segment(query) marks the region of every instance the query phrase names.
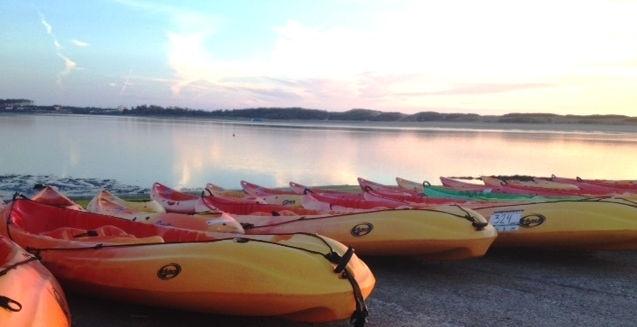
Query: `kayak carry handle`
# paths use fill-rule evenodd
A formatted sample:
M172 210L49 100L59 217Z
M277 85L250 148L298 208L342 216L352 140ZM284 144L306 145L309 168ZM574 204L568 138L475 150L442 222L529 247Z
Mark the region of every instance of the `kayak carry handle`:
M22 305L18 302L8 297L4 296L0 296L0 307L12 312L17 312L21 311L22 307Z

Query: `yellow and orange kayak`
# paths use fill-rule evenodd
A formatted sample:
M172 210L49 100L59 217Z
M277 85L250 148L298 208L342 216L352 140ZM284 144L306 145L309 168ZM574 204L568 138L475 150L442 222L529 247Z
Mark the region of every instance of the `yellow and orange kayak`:
M365 299L370 295L375 283L374 277L366 265L349 249L342 244L328 238L307 234L249 235L215 233L140 223L110 216L56 207L17 197L5 210L0 225L0 232L11 237L18 244L38 254L42 262L65 286L78 291L119 300L196 311L249 316L281 316L300 321L321 322L353 318L357 321L363 321L366 314Z
M51 273L33 256L5 237L0 236L0 325L10 327L69 327L71 323L68 306L63 291Z
M520 247L535 247L588 250L637 250L637 203L620 199L585 199L581 200L562 200L509 204L501 204L493 205L483 204L471 206L473 210L477 211L489 220L500 231L493 246Z
M214 217L230 215L242 224L248 235L291 233L297 232L308 233L317 233L337 240L356 249L357 253L368 255L415 255L438 260L456 260L483 256L497 235L495 229L481 216L473 211L456 206L444 206L422 209L400 210L402 209L358 210L348 213L331 213L307 215L286 214L285 212L269 213L273 205L249 204L251 209L246 211L244 205L235 203L224 206L227 211L239 206L238 212L254 211L254 214L223 213L219 212L206 215L193 215L191 219L206 219L200 217ZM126 215L121 215L117 212L112 212L113 215L131 219ZM214 198L205 196L202 201L206 203Z

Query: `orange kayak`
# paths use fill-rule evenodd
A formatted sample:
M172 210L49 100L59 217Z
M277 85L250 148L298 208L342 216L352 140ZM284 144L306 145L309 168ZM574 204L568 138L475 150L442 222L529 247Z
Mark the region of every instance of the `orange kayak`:
M17 197L5 210L0 225L0 232L11 237L15 242L39 255L43 264L68 287L80 291L124 301L196 311L249 316L281 316L300 321L321 322L352 318L361 323L366 315L365 300L370 294L376 281L367 266L347 247L331 239L310 234L246 235L197 231L135 222L110 216L56 207Z
M70 326L71 321L67 304L63 291L51 273L33 256L5 237L0 236L0 326L24 326L61 327Z

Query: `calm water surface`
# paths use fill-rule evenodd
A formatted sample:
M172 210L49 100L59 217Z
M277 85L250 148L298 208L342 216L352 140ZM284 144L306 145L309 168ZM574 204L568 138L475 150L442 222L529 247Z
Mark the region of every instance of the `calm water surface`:
M182 119L96 116L36 115L0 115L0 174L50 174L66 177L114 178L123 183L146 186L157 180L178 187L200 187L209 181L223 186L237 188L239 180L244 179L268 186L284 186L291 180L309 184L355 184L357 175L391 184L395 176L419 180L437 181L437 176L496 174L515 174L582 176L593 178L637 178L637 133L548 132L421 128L399 129L339 128L314 128L287 126L268 126Z

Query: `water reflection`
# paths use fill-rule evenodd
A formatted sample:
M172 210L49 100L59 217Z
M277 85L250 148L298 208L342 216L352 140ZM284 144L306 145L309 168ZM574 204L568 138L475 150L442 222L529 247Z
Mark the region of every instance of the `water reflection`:
M579 176L595 178L637 178L637 133L610 134L596 133L531 133L473 130L452 131L448 130L412 129L404 131L393 129L298 128L235 124L204 121L122 117L74 116L29 116L1 115L0 120L0 174L54 174L59 176L114 178L128 184L149 185L156 180L181 187L199 187L210 181L226 187L238 187L239 179L246 179L269 186L281 186L292 180L310 184L353 184L357 175L389 183L397 176L418 180L436 181L439 175L521 174Z

